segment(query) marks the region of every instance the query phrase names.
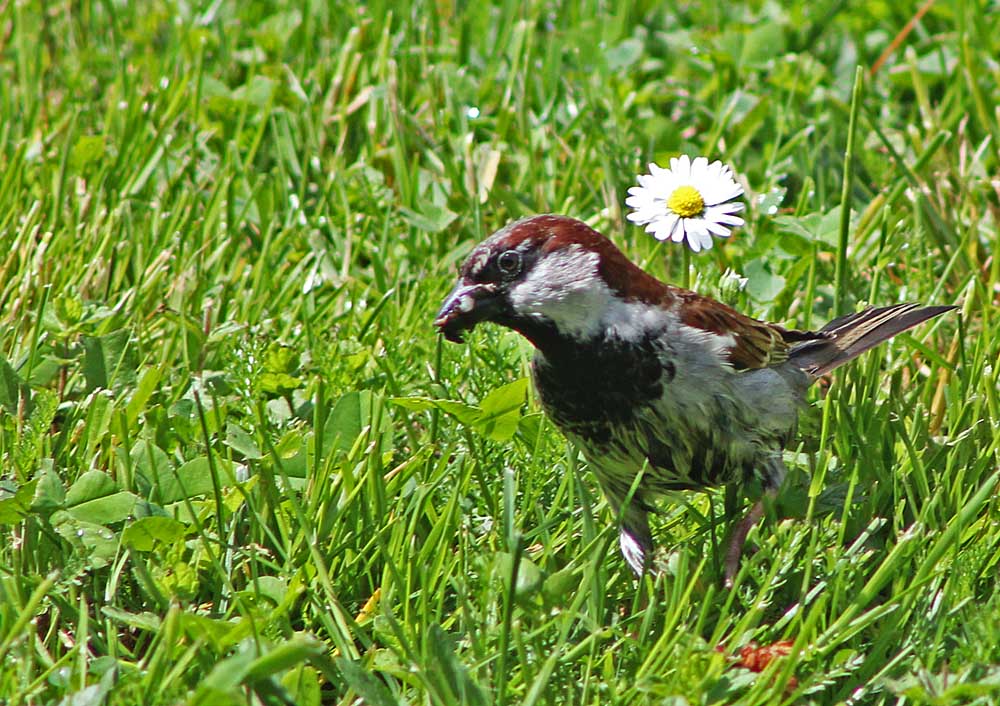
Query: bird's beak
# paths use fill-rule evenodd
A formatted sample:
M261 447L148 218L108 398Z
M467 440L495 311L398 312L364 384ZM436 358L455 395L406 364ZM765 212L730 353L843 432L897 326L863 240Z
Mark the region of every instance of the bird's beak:
M449 341L459 343L463 341L463 332L471 329L481 321L493 319L502 312L505 300L495 284L467 283L461 280L446 298L437 315L434 324Z

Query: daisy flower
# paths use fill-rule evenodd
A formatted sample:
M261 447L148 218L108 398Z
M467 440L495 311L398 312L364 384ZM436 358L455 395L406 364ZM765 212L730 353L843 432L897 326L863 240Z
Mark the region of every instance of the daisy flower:
M629 189L626 205L635 210L626 217L660 240L671 240L679 243L685 240L693 252L710 249L713 243L712 236L729 237L731 228L744 225L744 220L736 214L743 210L743 203L735 200L743 194L743 187L734 180L732 170L720 161L709 162L705 157L697 157L693 161L686 155L671 159L669 170L654 164L649 165L650 173L638 177L638 185Z

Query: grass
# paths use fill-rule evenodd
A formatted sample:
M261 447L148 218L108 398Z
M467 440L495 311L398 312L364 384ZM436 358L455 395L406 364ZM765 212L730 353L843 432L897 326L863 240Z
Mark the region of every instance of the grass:
M1000 508L997 503L1000 349L997 173L1000 168L1000 14L989 4L939 0L902 36L917 3L595 3L93 3L0 5L0 594L0 701L6 704L697 704L991 704L1000 700ZM726 267L748 277L747 289L726 296L746 312L794 326L821 326L837 308L909 300L960 305L961 311L905 335L817 385L789 458L792 471L731 591L722 590L717 545L724 491L665 500L654 530L670 569L638 586L618 554L613 518L582 461L541 415L525 378L531 352L516 335L486 326L461 347L441 343L429 323L470 246L514 217L545 211L585 218L659 276L681 282L683 257L624 222L623 196L647 163L684 152L729 161L750 188L747 228L693 263L695 288L715 294ZM790 652L754 672L752 644Z

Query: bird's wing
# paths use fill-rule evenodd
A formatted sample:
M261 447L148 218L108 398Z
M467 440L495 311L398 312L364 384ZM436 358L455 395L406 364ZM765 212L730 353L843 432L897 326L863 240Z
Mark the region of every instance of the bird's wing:
M717 335L731 337L732 343L728 347L728 361L734 370L741 371L771 367L788 360L791 343L824 336L823 334L790 330L749 317L713 300L694 293L682 293L681 320L685 325L711 332Z

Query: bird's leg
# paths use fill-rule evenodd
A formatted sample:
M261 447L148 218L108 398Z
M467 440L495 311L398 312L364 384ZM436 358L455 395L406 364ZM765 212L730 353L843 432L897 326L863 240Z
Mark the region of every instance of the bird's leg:
M733 588L734 579L738 571L740 561L747 536L750 530L760 519L764 512L764 497L756 501L744 517L733 526L726 552L724 571L725 584L726 588ZM766 498L773 499L777 493L776 489L768 489L765 493Z
M755 502L745 516L733 526L726 551L724 571L725 588L732 588L748 533L763 515L766 502L773 501L786 475L786 470L780 449L775 449L767 455L755 474L763 487L763 496ZM727 488L727 501L730 499Z

